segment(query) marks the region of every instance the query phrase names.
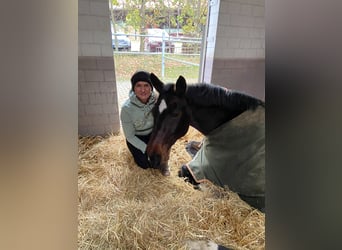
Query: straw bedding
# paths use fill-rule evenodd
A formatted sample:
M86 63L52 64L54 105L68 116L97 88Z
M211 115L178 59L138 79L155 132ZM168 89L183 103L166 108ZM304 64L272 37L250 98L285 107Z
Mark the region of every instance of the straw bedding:
M145 170L137 167L127 148L123 134L111 135L105 138L99 137L79 137L79 172L78 176L79 198L79 231L78 240L80 249L189 249L187 242L191 240L211 240L218 244L235 249L265 249L265 215L252 208L238 198L236 194L208 183L201 190L197 190L177 176L177 171L181 165L191 160L185 149L186 143L190 140L201 140L202 136L195 130L190 128L189 132L172 147L169 164L171 168L171 177L163 177L158 170L150 169Z

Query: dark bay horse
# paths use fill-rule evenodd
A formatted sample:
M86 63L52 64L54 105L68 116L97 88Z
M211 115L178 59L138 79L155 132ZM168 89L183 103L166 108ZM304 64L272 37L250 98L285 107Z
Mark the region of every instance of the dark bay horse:
M259 106L264 109L265 103L258 99L240 92L228 90L218 86L203 83L190 85L187 85L184 77L180 76L175 84L165 84L155 75L151 72L151 80L154 87L159 93L159 97L153 110L154 122L154 126L150 140L147 146L147 150L152 166L160 169L164 175L170 175L168 163L171 147L178 139L187 133L189 126L192 126L206 136L219 127L235 118L247 110L256 110Z

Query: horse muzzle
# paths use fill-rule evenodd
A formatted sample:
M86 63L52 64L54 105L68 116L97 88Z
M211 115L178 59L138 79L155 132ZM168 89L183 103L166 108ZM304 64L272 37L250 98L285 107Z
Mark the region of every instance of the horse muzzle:
M166 145L161 143L157 143L152 140L148 144L146 150L146 152L149 158L150 163L152 168L159 169L164 176L166 176L170 175L170 173L168 163L170 152L170 148Z
M161 160L163 158L158 154L154 154L150 156L149 155L149 160L152 168L159 169L164 176L169 176L170 174L168 163L166 160L166 162L162 162Z

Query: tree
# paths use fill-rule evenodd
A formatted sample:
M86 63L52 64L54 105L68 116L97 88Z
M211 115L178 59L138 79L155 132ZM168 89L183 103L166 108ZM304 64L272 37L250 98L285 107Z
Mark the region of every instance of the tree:
M126 18L126 20L127 24L132 26L137 33L137 30L139 34L145 34L145 24L146 20L145 7L146 1L144 0L131 0L133 1L128 1L127 8L128 12ZM140 37L140 51L144 51L144 45L143 40L144 42L144 37Z
M201 34L202 30L202 27L205 26L206 22L208 8L208 4L207 1L202 0L198 1L193 0L189 0L184 2L180 2L178 6L181 10L180 14L177 18L177 20L182 28L184 33L187 34L192 35L196 35Z
M165 28L173 28L182 29L185 34L195 36L201 36L202 28L206 23L208 4L207 0L135 0L125 1L120 5L117 0L110 0L112 5L119 6L127 13L125 20L126 24L132 26L136 33L144 35L146 34L145 29L154 27ZM140 37L140 51L143 51L144 45L144 37ZM113 14L112 16L113 23L115 22Z

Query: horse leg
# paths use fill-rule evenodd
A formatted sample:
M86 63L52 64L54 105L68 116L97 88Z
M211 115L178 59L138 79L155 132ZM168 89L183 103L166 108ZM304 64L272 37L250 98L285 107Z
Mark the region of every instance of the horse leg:
M171 175L170 174L170 169L168 165L167 164L165 165L161 165L160 172L161 170L162 175L167 176Z
M164 159L165 156L161 158L163 159L159 167L160 171L161 171L162 175L167 176L171 175L170 174L170 169L168 163L169 156L168 156L165 158Z
M196 189L197 189L199 184L194 178L188 169L185 165L182 165L182 166L178 172L178 176L181 177L183 177L185 181L190 183L195 186L193 187Z

